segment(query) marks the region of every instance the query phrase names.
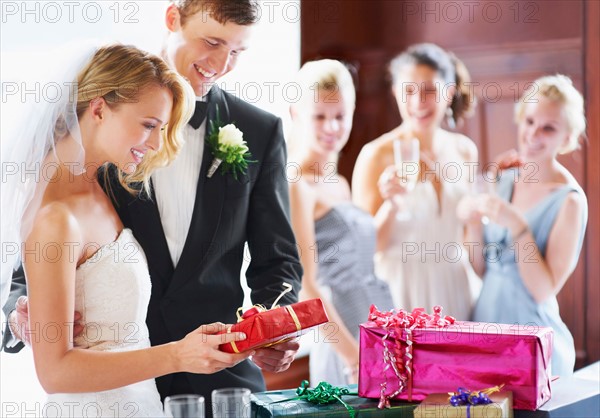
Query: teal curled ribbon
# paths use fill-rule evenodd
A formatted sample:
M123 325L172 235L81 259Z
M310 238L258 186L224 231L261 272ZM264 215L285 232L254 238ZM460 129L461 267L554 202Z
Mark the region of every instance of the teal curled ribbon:
M356 418L356 410L341 399L343 395L359 396L357 392L350 392L349 388L337 387L325 382L321 382L314 388L309 388L309 382L304 379L296 390L297 397L278 401L273 403L289 402L287 401L302 400L307 401L314 404L321 405L329 404L338 401L347 409L350 418Z

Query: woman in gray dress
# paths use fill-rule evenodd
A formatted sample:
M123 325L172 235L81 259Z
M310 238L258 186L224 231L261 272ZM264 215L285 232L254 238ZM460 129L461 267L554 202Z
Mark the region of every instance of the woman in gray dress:
M464 199L459 206L459 215L467 221L466 241L481 243L472 260L475 269L483 279L483 287L472 318L476 321L551 327L554 331L554 344L552 358L552 371L553 375L568 376L573 372L575 353L573 338L560 317L556 296L575 268L582 245L587 219L587 202L584 192L575 179L557 160L557 155L567 153L577 148L579 138L585 129L583 98L567 77L559 75L538 78L517 104L515 115L519 127L518 140L519 151L507 159L517 163L518 169L504 172L497 185L495 195L483 195ZM481 221L484 215L490 222L485 228Z
M306 63L299 72L297 81L302 88L302 99L291 106L293 125L290 147L291 160L289 177L293 227L299 246L304 271L303 282L303 296L308 298L321 297L324 301L331 323L321 329L319 340L311 353L310 370L311 382L327 381L332 384L356 383L359 357L358 325L367 320L370 305L375 304L381 309L392 309L392 300L387 284L375 277L373 264L376 242L376 230L372 217L352 204L349 182L337 172L337 164L339 153L349 139L355 102L355 91L350 73L339 61L321 60Z

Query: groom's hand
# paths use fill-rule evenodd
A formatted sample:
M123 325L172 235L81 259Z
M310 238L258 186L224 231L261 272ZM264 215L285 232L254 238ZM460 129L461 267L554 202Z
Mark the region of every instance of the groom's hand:
M28 322L28 306L27 297L21 295L17 300L14 310L8 315L8 322L10 330L13 335L17 340L21 341L27 345L30 345L30 335Z
M290 367L300 346L297 340L293 340L291 341L285 342L266 348L257 349L255 353L252 357L252 361L263 370L276 373L285 371Z
M14 310L9 314L8 321L10 329L14 337L27 345L31 345L31 334L29 326L28 298L25 296L20 296L17 300ZM74 314L73 334L73 338L77 337L83 330L83 325L79 323L81 315L77 310Z

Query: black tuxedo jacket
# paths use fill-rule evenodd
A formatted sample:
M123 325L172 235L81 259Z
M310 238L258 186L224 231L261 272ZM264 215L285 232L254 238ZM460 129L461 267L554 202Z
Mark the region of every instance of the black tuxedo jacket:
M296 302L302 273L294 237L289 220L288 186L285 169L286 153L280 119L237 98L214 86L209 96L208 119L214 119L217 105L222 123L234 123L242 132L255 162L250 164L246 174L235 180L231 174L222 175L219 170L210 178L206 177L212 158L209 147L205 146L191 223L183 251L177 266L173 266L156 203L151 199L132 196L114 180L110 183L115 207L125 227L130 228L146 253L152 282L151 300L148 308L147 323L152 344L156 345L178 340L200 325L215 322L236 323L236 309L243 304L243 291L240 285L240 271L244 254L244 242L248 243L252 259L246 275L253 303L270 304L282 291L284 282L292 284L294 289L281 300L282 305ZM216 388L242 386L255 391L264 390L264 383L259 369L249 360L213 375L184 374L192 390L210 400L211 391ZM12 310L19 295L25 293L24 276L16 274L13 278L13 290L5 307L6 314ZM168 375L157 379L157 385L163 398L171 393L174 375Z

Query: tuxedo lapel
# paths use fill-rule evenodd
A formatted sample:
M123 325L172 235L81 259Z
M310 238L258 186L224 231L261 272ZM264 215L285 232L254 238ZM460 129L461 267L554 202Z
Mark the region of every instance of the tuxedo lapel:
M158 208L155 201L147 198L136 198L128 203L128 208L132 225L136 238L145 252L151 275L153 287L159 287L160 294L164 294L168 286L174 270L168 246L163 229ZM152 196L154 196L154 190L152 190Z
M213 252L216 234L219 227L227 184L225 178L217 173L210 178L206 177L213 158L211 151L205 142L194 207L190 226L184 247L167 293L176 292L183 284L197 273L207 261L207 255ZM217 87L213 86L208 98L209 105L208 109L205 138L210 130L210 122L216 120L216 109L218 105L221 121L225 121L229 118L227 106L223 96Z

